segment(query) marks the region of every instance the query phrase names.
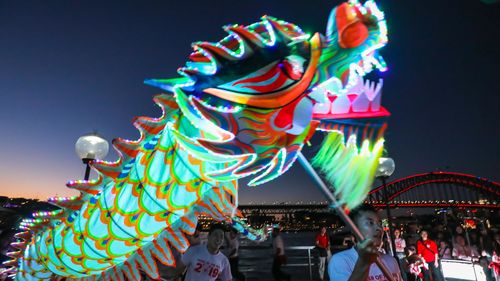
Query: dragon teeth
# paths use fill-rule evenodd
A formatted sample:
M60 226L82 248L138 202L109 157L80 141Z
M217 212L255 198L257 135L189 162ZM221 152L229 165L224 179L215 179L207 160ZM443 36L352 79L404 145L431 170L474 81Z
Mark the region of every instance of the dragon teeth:
M381 92L383 84L383 80L381 79L377 82L368 80L368 79L363 80L362 77L358 76L355 83L342 88L339 83L338 79L331 79L313 90L310 95L313 98L318 102L314 106L313 112L316 114L343 114L348 113L352 110L354 112L361 112L376 111L380 110L381 100ZM327 97L327 99L322 98L322 95ZM323 102L319 102L320 96Z

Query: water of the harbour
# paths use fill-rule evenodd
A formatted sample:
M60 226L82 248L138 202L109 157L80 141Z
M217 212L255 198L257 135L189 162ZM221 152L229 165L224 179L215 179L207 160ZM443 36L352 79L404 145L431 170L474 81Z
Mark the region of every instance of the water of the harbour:
M272 262L273 260L272 240L270 240L256 244L258 243L242 240L239 253L240 257L240 271L245 274L248 281L266 281L274 280L271 273ZM311 260L314 265L312 267L312 279L310 279L310 275L308 263L308 254L307 250L296 250L286 249L286 254L288 258L288 266L284 266L282 270L292 275L292 280L296 281L319 280L317 265L317 256L315 251L310 252L312 256ZM285 248L296 246L314 246L315 233L311 232L306 232L290 233L282 232ZM300 266L296 264L305 264Z

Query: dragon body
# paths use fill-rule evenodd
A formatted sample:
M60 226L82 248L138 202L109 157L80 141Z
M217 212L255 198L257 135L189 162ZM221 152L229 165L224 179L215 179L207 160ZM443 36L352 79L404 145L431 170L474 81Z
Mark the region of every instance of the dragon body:
M93 161L91 165L100 176L94 181L70 181L67 186L80 191L80 196L68 198L51 198L50 202L60 206L61 210L40 214L34 219L23 221L22 226L25 231L17 234L18 241L12 245L17 250L8 254L14 259L5 264L18 280L48 280L57 275L79 280L140 280L140 270L153 278L158 278L157 262L172 266L176 264L171 249L182 253L189 245L186 235L193 234L200 214L231 224L251 239L265 239L264 231L251 229L243 223L237 210L238 178L253 177L249 185L258 185L280 176L293 165L298 154L317 130L330 133L314 161L334 186L343 204L352 207L362 201L373 179L373 174L383 147L384 118L390 114L380 105L381 83L366 82L361 78L375 67L384 71L385 65L376 51L387 43L384 15L371 0L363 4L353 1L339 5L331 12L326 35L316 34L310 36L293 24L266 16L256 23L246 26L235 25L223 27L229 35L217 43L195 42L187 64L178 70L182 77L171 79L152 79L145 82L169 92L155 97L155 102L164 110L160 118L138 117L134 123L141 133L140 140L114 139L113 144L120 156L116 162Z

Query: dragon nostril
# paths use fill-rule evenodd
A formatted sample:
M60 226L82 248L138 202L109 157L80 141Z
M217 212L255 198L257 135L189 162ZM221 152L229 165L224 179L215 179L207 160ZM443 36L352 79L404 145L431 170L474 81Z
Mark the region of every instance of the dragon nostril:
M354 48L359 46L363 44L368 37L368 28L363 22L359 21L354 23L350 24L346 27L340 32L339 45L344 48Z

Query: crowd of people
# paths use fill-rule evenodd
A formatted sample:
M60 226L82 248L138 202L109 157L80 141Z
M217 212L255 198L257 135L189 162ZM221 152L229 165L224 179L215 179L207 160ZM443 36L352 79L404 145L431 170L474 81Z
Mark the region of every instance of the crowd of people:
M500 251L500 233L490 233L485 227L474 229L465 229L459 224L450 231L441 224L412 227L408 225L394 229L391 241L388 227L383 227L377 211L371 205L363 205L351 211L349 215L365 239L357 242L353 234L345 234L341 244L345 250L339 251L335 241L329 234L326 227L321 227L314 240L317 256L317 271L319 280L352 281L358 280L377 281L386 281L388 275L395 281L444 281L441 261L455 259L479 264L483 269L488 281L500 281L500 262L498 255ZM190 246L182 255L173 248L172 253L176 261L175 266L167 266L158 261L158 277L153 279L141 271L141 280L148 281L154 280L215 281L246 281L245 275L239 271L239 233L233 228L218 224L213 224L206 237L202 240L201 229L197 228L193 235L188 237ZM285 242L278 226L272 229L272 254L273 258L271 273L275 281L289 281L294 278L281 268L288 263L285 251Z
M432 274L432 280L438 281L443 280L440 267L440 260L456 260L469 261L478 264L483 268L485 275L488 280L499 280L499 270L500 266L498 255L500 248L500 233L493 234L484 229L477 231L476 229L464 230L463 226L457 225L453 232L443 230L441 226L435 227L431 235L429 230L420 230L419 235L408 235L407 239L401 237L400 230L394 230L396 256L400 262L402 271L407 272L406 276L402 275L404 280L430 280Z
M329 262L328 271L331 280L386 280L383 274L374 263L376 255L384 263L396 280L413 281L444 281L441 260L461 260L475 263L481 266L488 281L500 280L500 261L498 257L500 249L500 233L492 233L484 227L471 229L464 229L461 225L457 225L452 232L447 230L442 224L426 225L428 229L423 229L419 226L412 229L402 227L393 231L392 242L388 236L389 228L383 228L376 211L369 206L361 206L350 215L366 239L357 243L351 234L346 235L343 242L347 249L335 254L330 258L331 254L327 251L326 258ZM316 245L318 249L318 261L319 279L323 281L325 271L323 266L325 262L323 247L330 247L330 242L319 239L327 230L323 227L316 238ZM394 258L389 253L394 253ZM346 241L351 242L347 245Z

